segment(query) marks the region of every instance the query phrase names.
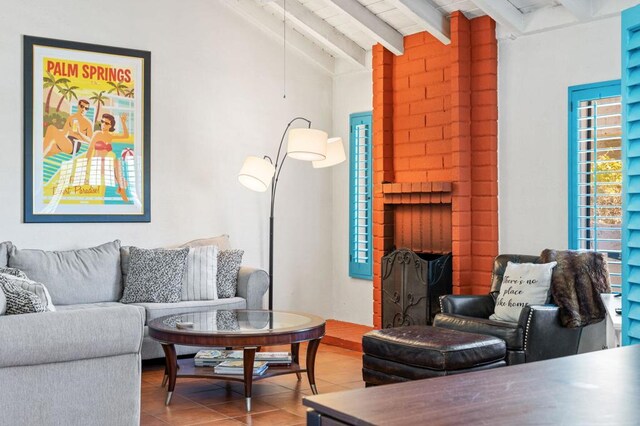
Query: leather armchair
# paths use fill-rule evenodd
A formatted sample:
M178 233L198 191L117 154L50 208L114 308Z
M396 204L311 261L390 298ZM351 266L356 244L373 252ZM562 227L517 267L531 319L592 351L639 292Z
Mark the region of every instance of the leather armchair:
M505 269L508 261L522 263L539 263L539 257L527 255L498 255L494 262L491 291L489 295L448 295L440 297L441 313L435 316L433 326L499 337L505 341L507 346L507 364L511 365L554 358L578 353L580 346L598 347L598 342L581 342L585 328L601 326L599 324L578 328L566 328L561 325L559 317L559 308L549 300L550 304L526 306L521 312L518 322L511 322L491 320L489 316L494 312L495 301L500 290ZM584 333L591 339L603 338L602 333Z

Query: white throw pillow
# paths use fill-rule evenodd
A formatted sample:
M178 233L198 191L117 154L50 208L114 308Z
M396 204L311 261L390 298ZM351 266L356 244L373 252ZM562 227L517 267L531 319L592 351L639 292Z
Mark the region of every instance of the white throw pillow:
M493 320L518 322L521 311L526 305L545 304L548 297L553 268L556 266L557 262L552 262L544 264L522 263L518 263L508 262L504 275L499 295L496 300L494 313L489 318Z
M216 278L219 247L217 245L206 246L190 247L187 261L187 265L182 285L182 295L181 300L186 301L211 300L218 299Z
M1 275L5 278L11 283L18 287L30 292L38 296L44 306L46 306L47 311L54 311L56 310L51 300L51 297L45 285L41 283L30 280L12 275L2 273Z

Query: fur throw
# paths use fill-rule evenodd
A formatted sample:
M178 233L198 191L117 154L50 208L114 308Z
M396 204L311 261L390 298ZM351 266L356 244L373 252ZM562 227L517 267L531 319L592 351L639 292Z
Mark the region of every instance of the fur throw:
M560 319L563 326L569 328L574 328L596 323L605 318L606 310L599 294L610 292L610 285L609 274L606 256L601 253L584 251L559 251L546 248L541 254L541 261L545 263L556 261L557 265L552 273L551 292L555 304L560 307Z

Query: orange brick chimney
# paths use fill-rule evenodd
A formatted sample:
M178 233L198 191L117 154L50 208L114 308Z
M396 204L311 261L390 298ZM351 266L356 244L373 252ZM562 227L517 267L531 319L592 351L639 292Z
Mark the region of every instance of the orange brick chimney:
M498 251L497 144L497 42L495 36L495 21L485 16L469 20L459 11L451 15L451 44L446 46L426 32L404 37L404 55L395 56L380 45L373 46L373 113L374 197L373 201L374 299L374 327L381 328L381 258L395 248L406 247L418 252L453 253L453 290L455 294L480 294L489 291L492 262Z

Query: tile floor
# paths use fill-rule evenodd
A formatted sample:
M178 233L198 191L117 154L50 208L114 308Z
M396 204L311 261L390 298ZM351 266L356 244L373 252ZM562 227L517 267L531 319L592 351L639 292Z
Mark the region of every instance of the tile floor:
M161 388L161 384L164 368L161 364L148 365L144 364L142 376L141 425L248 425L306 425L306 408L302 404L302 397L312 394L305 374L299 383L295 374L284 375L253 382L252 412L246 414L242 383L199 379L178 379L170 407L165 407L166 388ZM320 394L364 387L361 374L361 353L339 347L321 344L316 359L316 383ZM289 350L285 347L271 347L266 350L280 351ZM301 359L304 360L306 345L301 345Z

